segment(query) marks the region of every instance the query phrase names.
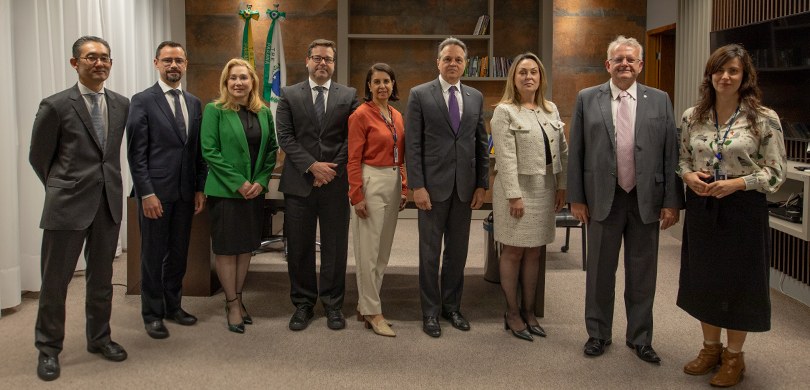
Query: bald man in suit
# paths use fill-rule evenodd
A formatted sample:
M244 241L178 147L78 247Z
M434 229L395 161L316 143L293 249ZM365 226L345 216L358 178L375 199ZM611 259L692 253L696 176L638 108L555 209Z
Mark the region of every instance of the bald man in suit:
M112 65L109 44L99 37L85 36L74 42L70 64L78 72L79 82L72 87L42 100L34 122L29 157L30 164L45 187L45 200L40 226L43 230L41 272L42 284L35 330L35 345L39 352L37 375L47 382L60 376L58 356L62 349L65 331L65 304L68 285L72 278L83 245L86 263L86 326L87 350L112 361L124 361L127 357L127 352L110 338L110 325L112 290L112 265L118 240L123 204L120 149L129 106L129 99L103 87Z

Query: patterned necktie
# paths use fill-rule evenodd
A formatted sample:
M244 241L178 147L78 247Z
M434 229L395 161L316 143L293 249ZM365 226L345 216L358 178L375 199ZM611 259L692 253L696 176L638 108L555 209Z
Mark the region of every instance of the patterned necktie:
M187 130L180 100L181 91L177 89L173 89L169 91L173 96L174 100L174 113L175 121L182 134L184 143L186 140Z
M457 134L459 128L460 122L460 117L459 106L455 92L457 91L456 86L451 86L449 89L448 107L451 126L455 134Z
M102 115L101 106L101 98L103 97L103 93L90 93L89 95L92 101L91 112L91 118L93 126L99 140L100 145L102 150L104 150L106 143L106 135L104 127L104 119Z
M634 140L634 133L632 115L630 104L631 97L626 91L622 91L619 96L616 121L618 185L628 193L635 187L636 182L635 177Z
M318 122L322 127L325 113L324 96L324 92L325 88L322 86L317 86L313 88L318 92L318 94L315 100L314 106Z

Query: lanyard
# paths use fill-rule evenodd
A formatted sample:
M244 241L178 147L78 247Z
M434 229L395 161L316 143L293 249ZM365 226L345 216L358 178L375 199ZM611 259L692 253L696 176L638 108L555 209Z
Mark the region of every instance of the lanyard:
M723 159L722 152L729 133L731 128L735 121L740 111L740 107L739 104L734 113L729 120L727 128L721 141L720 137L720 133L718 115L716 109L714 111L714 116L715 118L714 123L716 130L716 135L715 142L717 146L717 151L715 154L715 156L720 163Z
M393 122L394 119L389 105L387 108L391 120L390 123L381 110L378 110L384 122L391 133L393 141L393 160L395 164L399 164L398 153L397 139L398 140L396 129Z

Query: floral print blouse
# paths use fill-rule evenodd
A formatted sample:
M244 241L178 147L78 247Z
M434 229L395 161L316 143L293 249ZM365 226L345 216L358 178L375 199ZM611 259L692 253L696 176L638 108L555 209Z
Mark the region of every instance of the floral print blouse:
M742 106L725 140L722 150L722 161L718 161L716 154L718 150L717 142L722 139L728 127L728 122L719 126L719 135L712 119L696 122L690 126L689 121L695 107L688 108L683 114L680 129L680 142L678 174L682 177L686 173L698 171L712 174L717 166L730 177L743 177L747 190L754 190L764 193L775 193L786 178L787 162L783 133L778 116L773 110L763 107L757 118L758 131L754 131L746 117L746 107ZM709 116L713 118L715 113L711 112Z

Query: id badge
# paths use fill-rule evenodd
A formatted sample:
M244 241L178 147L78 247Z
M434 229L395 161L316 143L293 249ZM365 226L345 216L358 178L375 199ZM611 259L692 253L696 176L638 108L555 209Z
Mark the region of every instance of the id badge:
M393 148L393 160L395 164L398 164L398 147L395 145Z
M727 174L723 170L717 169L715 170L714 171L714 181L722 180L726 180L727 178Z

